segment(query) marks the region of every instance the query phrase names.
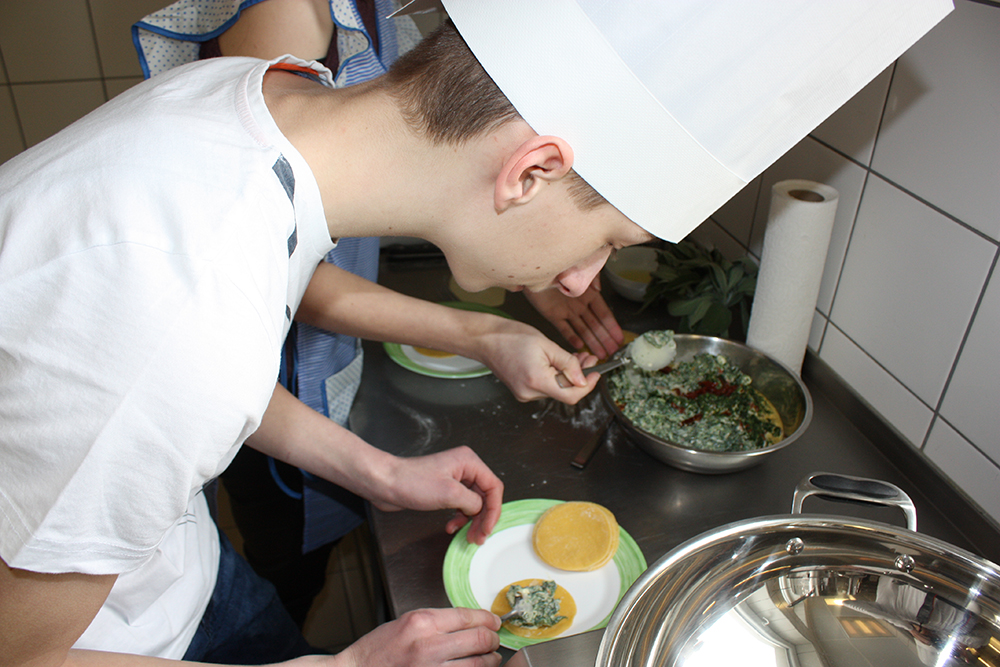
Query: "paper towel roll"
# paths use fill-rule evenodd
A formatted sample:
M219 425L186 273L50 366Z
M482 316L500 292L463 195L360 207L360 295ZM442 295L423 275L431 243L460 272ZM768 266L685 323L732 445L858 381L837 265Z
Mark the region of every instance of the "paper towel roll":
M747 344L778 359L798 374L801 370L816 305L838 201L838 192L830 186L805 180L785 180L773 185L755 294L748 331Z

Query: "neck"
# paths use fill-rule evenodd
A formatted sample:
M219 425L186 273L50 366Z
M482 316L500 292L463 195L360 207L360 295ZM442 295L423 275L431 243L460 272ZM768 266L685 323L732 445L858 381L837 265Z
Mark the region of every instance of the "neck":
M279 128L304 157L319 184L330 233L333 238L364 236L410 236L423 238L441 246L451 244L456 234L462 235L465 222L476 217L472 209L493 208L493 185L504 150L531 129L521 123L484 139L466 142L460 145L430 143L406 124L392 98L375 82L332 90L291 74L277 72L265 75L264 96Z

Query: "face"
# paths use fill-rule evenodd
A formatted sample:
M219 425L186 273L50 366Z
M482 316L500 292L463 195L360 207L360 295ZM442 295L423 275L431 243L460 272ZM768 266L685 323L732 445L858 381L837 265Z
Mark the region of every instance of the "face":
M612 206L603 205L589 211L582 211L565 196L535 202L531 205L507 210L479 229L470 231L476 233L477 241L452 250L444 249L456 282L468 291L479 291L497 285L511 291L557 289L568 296L578 296L586 290L614 250L652 240L653 236L628 219Z

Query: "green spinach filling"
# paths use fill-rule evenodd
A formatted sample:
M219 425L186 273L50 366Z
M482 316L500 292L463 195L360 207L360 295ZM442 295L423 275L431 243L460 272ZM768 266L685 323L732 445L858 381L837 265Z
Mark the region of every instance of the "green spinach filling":
M723 356L702 353L687 361L659 371L649 372L634 368L622 368L608 378L611 397L624 415L637 427L659 438L699 450L723 452L746 451L762 448L782 439L780 419L767 399L751 385L751 378Z
M559 600L554 597L557 585L554 581L549 580L537 585L524 587L513 583L506 593L506 598L512 609L517 607L522 610L521 615L510 618L507 622L525 628L540 628L553 626L566 617L559 614L561 604Z

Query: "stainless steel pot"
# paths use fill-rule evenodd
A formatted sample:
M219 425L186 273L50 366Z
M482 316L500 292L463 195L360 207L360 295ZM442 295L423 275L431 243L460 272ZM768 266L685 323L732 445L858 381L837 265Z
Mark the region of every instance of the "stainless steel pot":
M625 594L610 619L598 651L597 666L696 667L725 664L807 667L855 665L869 667L1000 665L1000 567L942 541L916 533L916 516L911 500L897 487L880 481L815 472L798 485L793 500L793 514L742 521L710 531L674 549L648 569ZM908 530L872 521L833 516L801 514L802 501L810 495L895 506L906 512Z

